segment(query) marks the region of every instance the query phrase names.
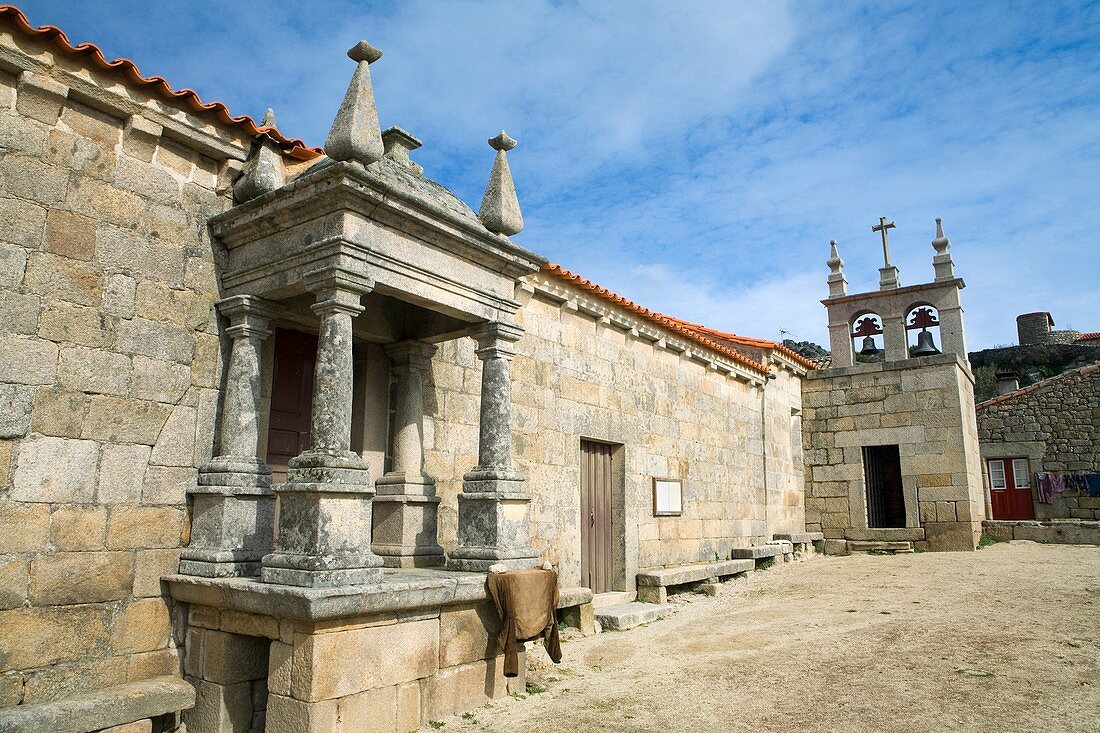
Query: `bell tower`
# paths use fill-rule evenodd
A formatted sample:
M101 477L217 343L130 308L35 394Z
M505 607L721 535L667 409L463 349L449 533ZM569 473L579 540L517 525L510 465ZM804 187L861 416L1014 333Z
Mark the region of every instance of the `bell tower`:
M871 549L974 550L987 512L974 415L973 376L968 362L960 293L965 283L955 275L950 245L939 218L932 243L934 278L922 284L902 285L898 268L891 263L889 232L897 226L883 217L871 230L881 236L884 262L877 291L850 294L836 241L830 243L827 309L832 359L830 367L809 373L803 388L803 426L807 460L807 530L824 532L827 552L839 553Z

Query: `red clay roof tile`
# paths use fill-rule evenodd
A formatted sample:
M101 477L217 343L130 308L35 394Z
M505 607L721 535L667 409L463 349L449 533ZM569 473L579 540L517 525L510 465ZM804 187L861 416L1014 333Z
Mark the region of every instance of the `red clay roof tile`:
M223 102L205 103L193 89L174 90L164 78L157 76L143 77L135 63L125 58L108 61L100 48L93 43L83 43L74 46L62 30L54 26L33 27L22 11L11 5L0 5L0 18L10 20L17 31L28 37L44 37L52 42L60 51L73 56L88 56L100 69L118 72L131 84L148 88L165 100L183 104L194 113L211 115L224 125L239 128L249 136L266 134L282 147L284 153L298 159L309 160L323 155L323 149L308 146L301 140L286 137L274 127L260 127L250 116L233 116Z

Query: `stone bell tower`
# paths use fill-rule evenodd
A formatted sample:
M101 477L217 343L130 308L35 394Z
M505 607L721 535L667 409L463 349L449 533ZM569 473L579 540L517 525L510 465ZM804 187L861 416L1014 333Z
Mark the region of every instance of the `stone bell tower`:
M829 297L821 302L827 308L832 359L830 367L810 373L803 388L803 431L807 450L806 495L807 530L824 532L827 552L838 553L871 549L973 550L978 543L986 505L982 483L974 407L973 376L968 362L960 296L964 281L955 276L950 243L936 219L932 282L903 286L890 256L888 231L896 226L883 217L871 230L881 235L884 259L878 291L849 294L836 241L830 243Z

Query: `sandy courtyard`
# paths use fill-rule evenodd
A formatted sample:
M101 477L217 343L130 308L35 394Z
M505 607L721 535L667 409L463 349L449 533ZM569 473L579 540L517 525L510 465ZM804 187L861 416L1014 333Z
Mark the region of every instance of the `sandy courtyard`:
M759 573L749 580L727 583L715 599L694 595L671 618L624 633L607 633L563 644L563 664L530 674L527 699L508 699L435 724L425 730L522 732L561 731L841 731L917 733L928 731L1020 732L1027 731L1100 731L1100 547L1001 543L974 553L926 553L903 556L821 557Z

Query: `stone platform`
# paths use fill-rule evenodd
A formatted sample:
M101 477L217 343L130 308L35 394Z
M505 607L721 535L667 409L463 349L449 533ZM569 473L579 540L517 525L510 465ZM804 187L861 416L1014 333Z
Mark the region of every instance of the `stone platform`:
M983 525L983 533L995 541L1030 540L1038 542L1060 544L1089 544L1100 545L1100 521L1064 519L1054 520L984 520Z
M632 602L602 608L596 612L596 619L604 630L626 630L664 618L675 610L674 606L667 604L657 604L638 602Z
M185 677L197 688L196 706L184 716L190 733L213 733L251 729L263 723L271 733L307 730L317 733L337 733L339 719L370 719L379 731L410 732L429 722L472 709L526 687L522 655L517 678L503 677L503 658L497 644L500 622L487 590L485 574L426 569L383 570L381 583L320 589L274 585L247 578L206 578L178 575L164 577L175 600L187 604L187 632L183 654ZM568 598L590 602L590 593L571 592Z

